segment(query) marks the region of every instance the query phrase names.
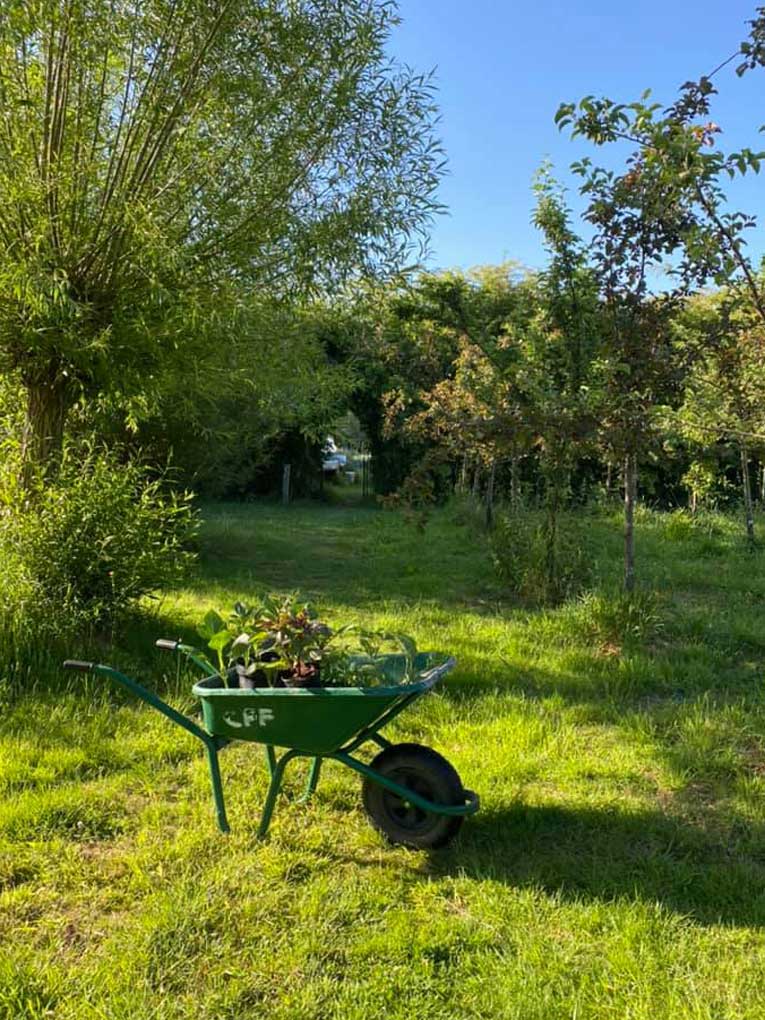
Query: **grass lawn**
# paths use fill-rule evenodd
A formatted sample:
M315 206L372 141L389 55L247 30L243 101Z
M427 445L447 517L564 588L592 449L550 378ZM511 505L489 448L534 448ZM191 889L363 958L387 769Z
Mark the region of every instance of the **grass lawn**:
M741 547L740 526L720 518L696 529L685 519L643 513L638 523L638 572L659 597L629 628L609 600L595 598L543 613L512 604L499 589L481 536L455 522L455 509L440 511L422 535L395 515L361 506L208 506L199 570L185 589L166 593L158 608L108 649L70 648L71 656L108 658L190 712L189 677L176 677L172 656L151 649L155 636L190 636L201 613L261 590L299 588L325 607L330 621L352 619L409 631L422 648L446 649L460 661L445 687L394 722L388 736L429 744L447 756L484 803L452 848L430 855L390 848L372 831L360 809L358 777L330 764L309 807L289 801L304 781L301 765L289 777L266 844L253 839L267 782L258 747L236 744L221 754L232 833L224 838L215 827L206 769L198 742L151 710L94 678L62 676L42 654L23 693L18 679L0 690L0 1020L181 1020L378 1020L759 1019L765 1016L765 554L750 555ZM585 521L596 574L606 589L619 573L619 519L600 516Z

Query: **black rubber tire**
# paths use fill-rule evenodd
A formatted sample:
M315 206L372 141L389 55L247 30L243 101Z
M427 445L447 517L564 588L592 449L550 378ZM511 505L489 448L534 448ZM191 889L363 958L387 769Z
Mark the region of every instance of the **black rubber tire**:
M463 822L463 816L447 816L423 811L413 805L406 805L403 800L374 781L364 777L362 789L363 804L371 823L389 842L417 849L435 849L444 846L455 837ZM434 803L449 805L460 805L464 803L464 791L459 775L448 761L432 749L413 743L402 743L385 748L370 764L373 769L403 786L413 790Z

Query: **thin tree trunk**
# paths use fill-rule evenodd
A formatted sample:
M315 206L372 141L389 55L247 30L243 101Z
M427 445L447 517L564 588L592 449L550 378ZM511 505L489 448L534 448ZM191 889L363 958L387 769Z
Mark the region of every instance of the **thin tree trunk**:
M458 486L458 491L463 495L467 490L468 464L468 456L466 452L463 455Z
M557 477L547 479L547 502L546 567L547 595L548 599L557 599L559 593L557 585L558 579L557 531L559 502L560 491Z
M473 497L478 498L480 491L480 484L481 472L480 465L476 464L473 480L472 491Z
M511 480L510 485L511 501L511 505L514 511L518 511L520 504L519 462L519 456L513 456L511 460Z
M744 506L746 526L747 541L751 548L755 545L754 520L748 453L746 445L742 443L740 449L742 475Z
M24 379L27 398L26 414L21 443L22 473L22 484L28 490L36 478L50 478L56 474L60 461L63 443L64 429L68 407L68 380L52 370L46 375Z
M634 589L635 583L634 548L634 514L637 498L637 462L635 454L629 454L625 457L624 466L624 590L630 594Z
M494 490L496 470L496 461L493 460L491 466L488 479L485 500L485 524L487 531L493 527L494 519L494 510L493 506L494 498Z
M610 503L613 491L613 465L610 459L607 463L607 470L605 486L606 490L606 498Z
M760 500L761 506L765 507L765 463L762 463L760 473Z

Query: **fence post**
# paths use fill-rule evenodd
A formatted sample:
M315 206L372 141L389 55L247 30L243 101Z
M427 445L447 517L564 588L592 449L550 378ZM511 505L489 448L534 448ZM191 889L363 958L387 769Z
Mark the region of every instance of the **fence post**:
M485 498L485 526L487 530L491 530L494 522L494 509L493 505L494 499L494 492L496 469L496 460L492 460L487 486Z

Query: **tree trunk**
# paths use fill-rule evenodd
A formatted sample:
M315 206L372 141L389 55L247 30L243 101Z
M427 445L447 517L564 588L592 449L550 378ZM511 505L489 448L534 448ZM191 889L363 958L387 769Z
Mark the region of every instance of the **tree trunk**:
M559 499L560 492L557 477L552 482L548 477L547 488L546 564L547 599L557 601L559 593L557 584L558 580L558 559L557 534Z
M69 403L68 380L52 369L48 374L24 379L27 397L26 415L22 436L21 452L22 464L22 484L28 490L36 478L49 478L55 475L59 466L63 443L64 429Z
M754 519L748 454L746 445L742 443L740 449L742 475L744 506L746 526L747 541L750 547L753 547L755 543L754 524Z
M488 479L485 500L485 524L487 531L493 527L494 519L494 511L493 507L494 495L494 489L496 469L496 461L492 461Z
M466 452L463 455L459 480L458 486L458 490L461 495L467 492L468 464L468 456Z
M625 457L624 466L624 590L630 594L634 589L635 583L634 554L634 514L637 498L637 462L635 454L629 454Z
M613 465L610 459L607 463L607 471L605 484L606 498L607 502L610 502L613 491L613 484L612 480L613 476Z
M511 479L510 483L511 505L514 511L518 510L520 506L520 493L519 470L519 456L513 456L511 460Z
M476 464L473 480L472 491L473 497L478 498L480 491L480 486L481 472L480 465Z

